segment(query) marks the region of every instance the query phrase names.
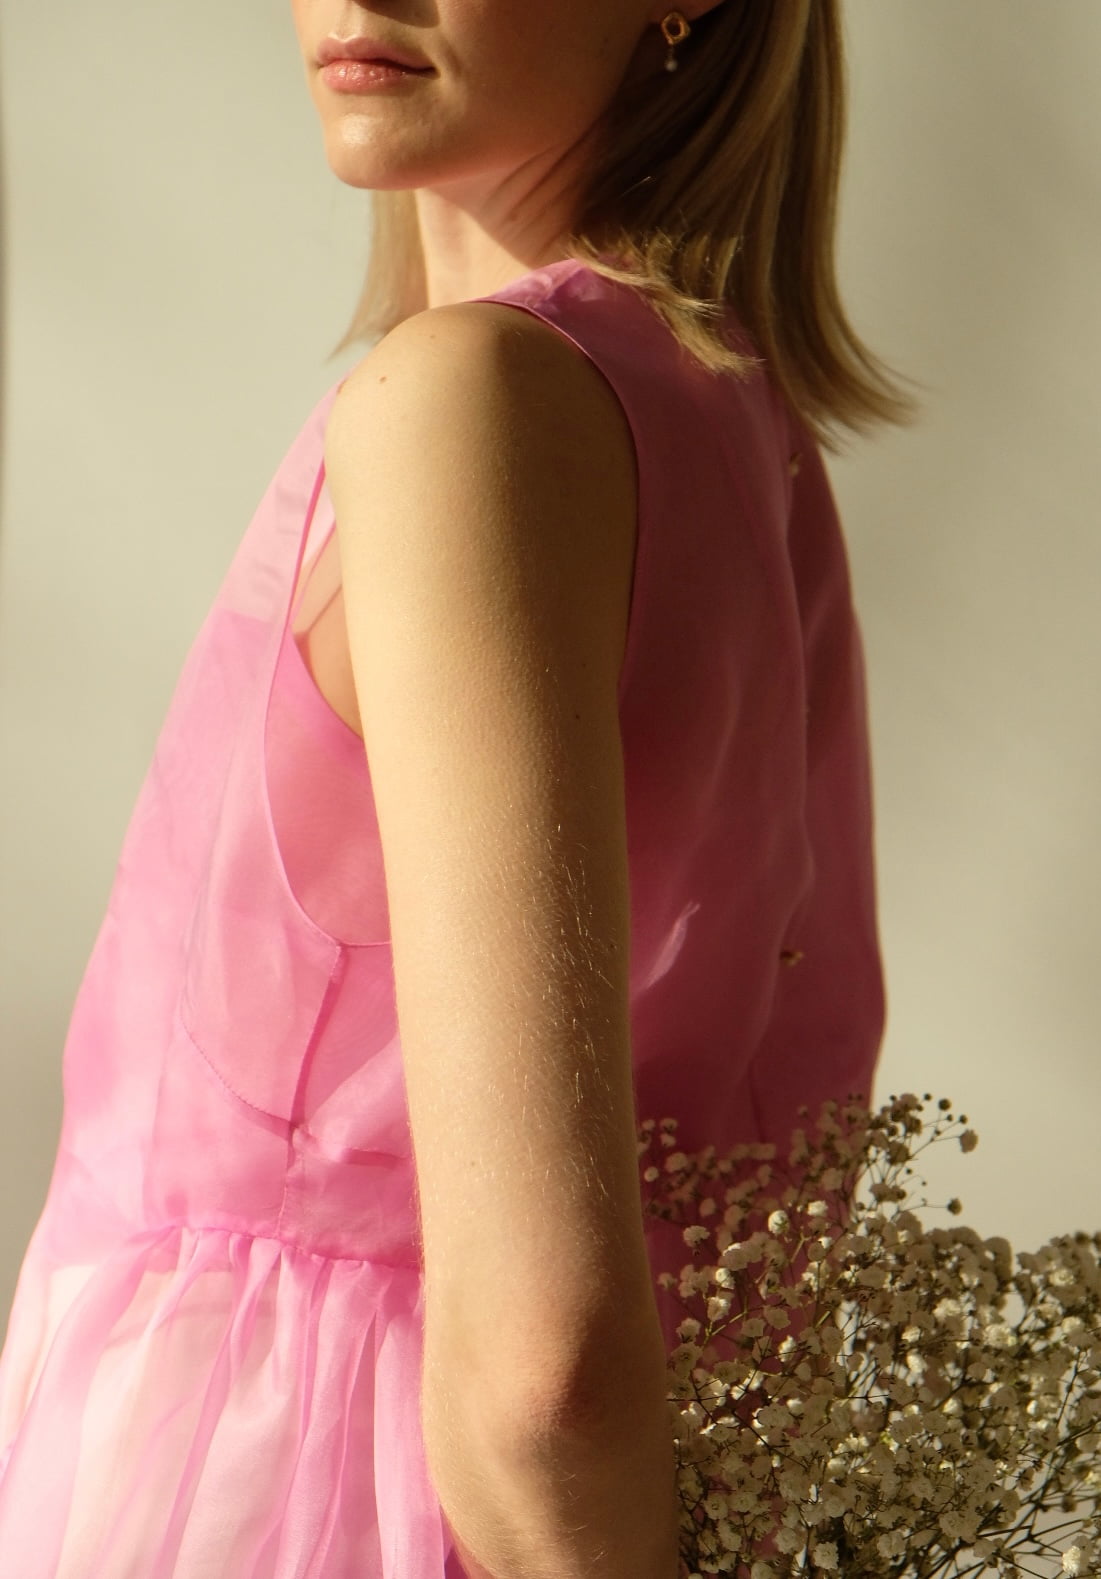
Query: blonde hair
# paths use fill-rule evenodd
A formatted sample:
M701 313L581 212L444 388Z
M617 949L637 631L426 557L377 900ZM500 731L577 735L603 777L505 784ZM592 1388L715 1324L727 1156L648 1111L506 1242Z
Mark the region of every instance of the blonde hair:
M655 69L647 76L629 74L594 128L592 158L563 251L604 276L639 290L689 353L708 370L746 377L759 362L727 344L726 308L732 307L792 409L824 448L835 454L844 446L837 430L863 432L880 423L904 426L916 421L920 405L900 388L899 376L869 350L851 327L840 299L835 268L837 202L846 125L846 69L839 0L727 0L692 23L690 38L677 48L678 71L661 71L665 43L654 29ZM331 356L358 341L378 337L427 305L425 270L414 191L372 193L372 240L367 277L351 325Z

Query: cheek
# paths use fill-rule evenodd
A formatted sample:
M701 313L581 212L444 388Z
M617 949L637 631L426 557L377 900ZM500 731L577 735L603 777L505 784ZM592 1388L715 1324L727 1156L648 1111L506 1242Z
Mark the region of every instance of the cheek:
M601 111L615 86L616 77L609 61L592 48L581 50L551 29L534 31L529 28L525 36L514 36L508 47L496 47L482 58L471 62L461 98L472 124L509 130L535 146L568 142L582 134ZM591 27L586 37L593 39Z
M646 25L640 21L626 20L613 6L590 5L587 17L573 19L568 16L556 22L551 35L530 60L529 98L579 135L603 112L627 73Z
M513 116L538 112L541 119L575 120L580 107L600 101L625 65L633 45L632 28L625 24L622 0L452 0L452 14L463 62L463 74L482 96Z
M325 19L320 13L319 7L310 0L290 0L290 15L299 50L304 60L312 57L317 44L331 29L322 25Z

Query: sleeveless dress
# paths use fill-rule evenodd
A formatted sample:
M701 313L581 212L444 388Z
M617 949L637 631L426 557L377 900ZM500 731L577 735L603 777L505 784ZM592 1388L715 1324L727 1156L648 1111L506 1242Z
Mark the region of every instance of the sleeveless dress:
M104 918L76 998L63 1055L64 1119L49 1191L21 1269L0 1363L0 1573L39 1579L456 1579L462 1573L426 1469L418 1416L423 1300L412 1162L381 855L364 744L317 692L288 626L306 546L323 546L334 526L321 453L335 385L309 414L262 499L186 659L125 836ZM886 1013L877 929L864 665L841 528L819 450L762 370L747 383L699 369L637 293L569 260L535 270L486 298L541 317L591 360L621 401L635 442L639 483L638 542L618 703L625 762L631 901L630 1010L638 1118L676 1116L683 1148L788 1138L800 1104L870 1092ZM689 1259L676 1227L651 1223L647 1239L655 1275ZM658 1296L668 1344L683 1311Z

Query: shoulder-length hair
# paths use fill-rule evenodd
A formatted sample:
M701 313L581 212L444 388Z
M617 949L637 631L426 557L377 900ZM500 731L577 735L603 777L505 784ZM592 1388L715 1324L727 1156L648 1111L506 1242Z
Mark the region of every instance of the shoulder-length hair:
M563 254L641 291L690 354L709 370L746 377L762 359L790 406L824 448L835 454L844 447L834 429L863 432L881 423L905 426L916 420L920 405L900 388L899 376L869 350L848 322L838 291L835 264L837 205L846 125L847 87L840 0L726 0L691 24L690 36L677 49L678 71L663 72L664 39L652 28L653 70L630 71L593 130L591 156ZM373 340L427 305L424 261L413 190L381 190L372 193L372 240L366 280L351 324L331 356L356 342ZM727 341L728 306L751 336L761 359L736 352Z

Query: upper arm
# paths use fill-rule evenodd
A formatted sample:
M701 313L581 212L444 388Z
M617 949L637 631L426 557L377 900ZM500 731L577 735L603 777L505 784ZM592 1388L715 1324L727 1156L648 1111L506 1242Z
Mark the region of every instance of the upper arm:
M391 927L396 999L415 1158L426 1278L426 1343L480 1364L491 1354L512 1375L532 1357L567 1378L579 1346L647 1272L644 1268L628 1021L629 889L617 689L630 599L637 510L634 442L621 407L600 373L549 326L502 304L464 303L423 313L396 328L358 365L332 406L324 450L338 527L349 645L382 845Z

